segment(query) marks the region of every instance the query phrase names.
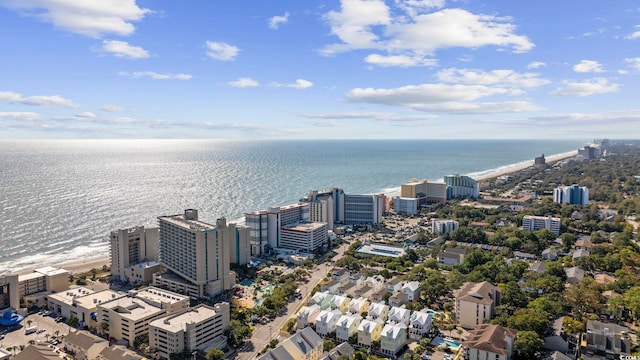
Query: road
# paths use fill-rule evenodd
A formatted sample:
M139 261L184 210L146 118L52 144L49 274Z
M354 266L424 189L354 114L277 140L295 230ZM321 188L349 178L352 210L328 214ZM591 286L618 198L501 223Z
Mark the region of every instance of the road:
M238 349L237 360L247 360L257 358L259 352L273 339L279 337L280 331L288 319L295 316L296 310L304 303L306 304L307 299L311 291L320 281L326 277L332 266L330 259L325 261L312 270L309 282L301 286L300 289L304 297L287 304L287 312L264 325L256 325L250 341L246 342L244 346ZM340 258L348 248L349 244L344 243L338 248L333 250L336 254L332 260L336 260Z

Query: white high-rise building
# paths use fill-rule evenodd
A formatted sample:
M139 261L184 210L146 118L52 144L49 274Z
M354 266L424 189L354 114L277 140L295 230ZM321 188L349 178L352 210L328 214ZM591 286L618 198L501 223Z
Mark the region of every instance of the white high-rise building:
M459 222L449 219L432 219L432 232L435 233L449 233L453 231L459 227Z
M232 288L235 284L235 273L230 271L231 252L235 245L235 238L231 236L223 236L232 232L217 229L213 225L199 221L197 210L187 209L183 214L159 217L159 257L166 275L154 276L154 285L163 285L173 289L187 290L191 296L199 297L215 295ZM218 224L226 226L226 221L222 219ZM173 286L169 282L181 283ZM175 274L181 279L175 279Z
M268 248L273 249L281 247L279 244L281 239L281 228L285 226L306 222L308 222L310 217L309 211L310 207L309 203L301 203L278 207L271 207L264 211L258 211L245 213L245 223L249 230L249 238L251 250L251 255L260 256L266 253Z
M561 218L555 218L550 216L546 217L542 216L533 216L529 215L523 217L523 229L526 230L533 231L541 229L545 229L549 230L558 236L560 232L561 222Z
M111 231L110 236L110 249L111 271L113 279L117 281L129 281L134 282L139 280L146 283L150 282L152 273L161 270L158 261L158 249L159 243L158 232L158 228L145 228L143 225L129 228ZM147 271L134 271L138 268ZM134 265L140 265L136 269Z
M168 360L171 354L189 351L203 350L211 347L222 348L226 345L226 337L222 334L230 327L230 309L228 303L224 302L211 307L204 305L200 305L169 316L156 319L149 323L149 347L156 351L157 359Z

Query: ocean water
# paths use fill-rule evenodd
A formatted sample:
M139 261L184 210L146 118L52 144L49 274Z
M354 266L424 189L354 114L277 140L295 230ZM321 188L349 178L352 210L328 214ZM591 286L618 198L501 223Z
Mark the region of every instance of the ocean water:
M180 213L187 208L198 208L201 220L213 222L222 215L230 221L240 221L244 212L293 203L312 189L339 187L352 194L395 192L402 183L412 178L435 180L452 173L482 175L532 159L543 153L547 155L563 153L577 149L585 143L581 141L433 140L275 141L164 140L4 140L0 144L0 274L36 266L49 265L108 255L107 234L112 230L138 225L155 226L157 216Z

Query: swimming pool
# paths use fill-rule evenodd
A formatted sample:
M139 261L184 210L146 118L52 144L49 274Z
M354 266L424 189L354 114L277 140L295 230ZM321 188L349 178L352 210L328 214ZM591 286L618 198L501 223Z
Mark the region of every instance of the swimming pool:
M440 346L444 343L445 344L451 349L455 351L456 351L460 348L461 344L452 340L444 339L442 337L438 336L432 340L431 344L435 346Z

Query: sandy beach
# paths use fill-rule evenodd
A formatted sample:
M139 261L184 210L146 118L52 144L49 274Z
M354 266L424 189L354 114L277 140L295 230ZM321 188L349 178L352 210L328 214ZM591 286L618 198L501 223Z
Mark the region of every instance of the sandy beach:
M473 178L476 180L479 181L495 178L499 176L511 174L528 168L534 166L534 159L514 166L505 168L502 170L498 170L494 172ZM547 156L545 156L545 160L547 164L548 164L571 158L577 155L577 150L574 151Z
M103 256L99 257L81 260L70 262L53 265L56 267L61 268L68 270L71 274L78 274L82 273L87 272L94 268L99 269L105 265L110 266L109 260L109 256Z

